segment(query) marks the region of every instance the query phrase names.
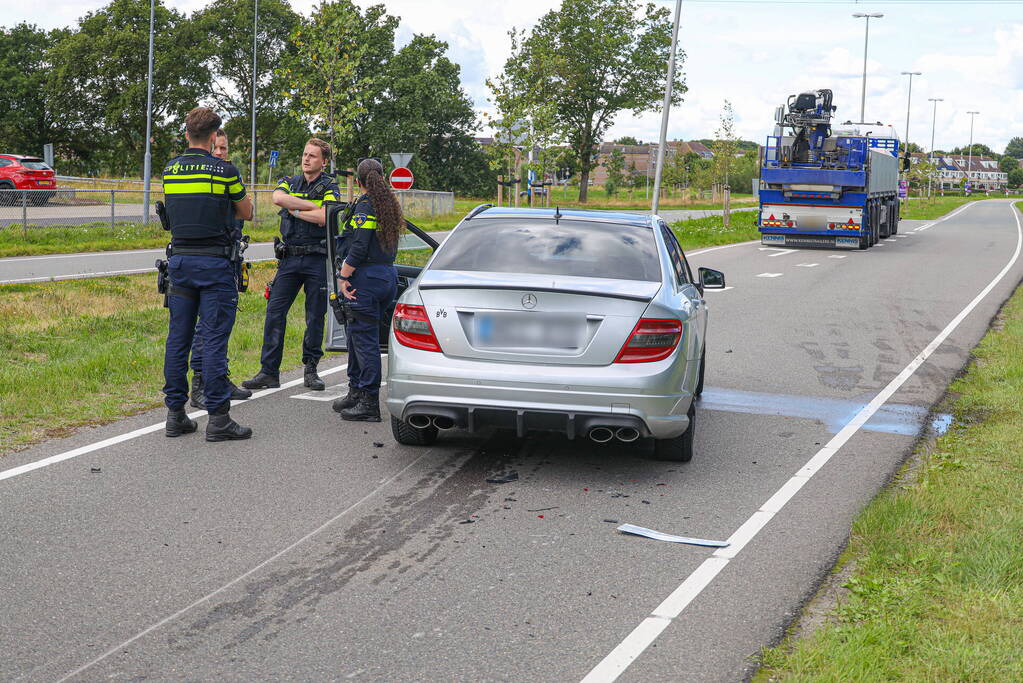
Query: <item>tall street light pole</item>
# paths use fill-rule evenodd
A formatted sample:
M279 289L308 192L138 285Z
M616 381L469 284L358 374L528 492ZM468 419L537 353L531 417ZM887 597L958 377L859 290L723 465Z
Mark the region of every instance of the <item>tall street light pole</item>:
M972 171L972 154L974 123L974 116L981 112L973 111L966 112L971 115L970 140L969 154L967 168L967 184L970 185L970 174Z
M860 122L865 124L865 103L866 85L867 61L869 38L869 22L871 18L881 18L885 15L881 13L856 13L852 15L855 18L866 18L863 73L862 84L861 107L861 113Z
M155 0L151 0L148 65L147 100L147 111L146 140L144 160L144 173L143 221L148 223L151 187L151 153L152 119L153 68L154 56L155 1Z
M907 103L906 129L904 142L905 148L906 169L905 173L906 187L906 199L909 200L909 171L911 163L910 161L909 133L910 115L912 91L912 81L914 75L922 75L921 72L901 72L901 75L909 75L909 83Z
M941 98L928 98L928 101L933 102L932 129L932 137L929 154L930 163L933 165L933 157L935 141L936 108L938 103L944 100ZM933 171L928 174L928 197L931 197L931 180L933 175Z
M256 181L256 95L257 73L257 53L258 19L258 0L254 0L253 48L253 68L251 94L251 140L250 163L250 184L254 189Z
M675 72L675 65L682 0L676 0L671 46L669 58L659 142L656 165L652 204L652 214L656 214L659 206L659 196L663 173L663 167L665 154L667 130L671 105Z

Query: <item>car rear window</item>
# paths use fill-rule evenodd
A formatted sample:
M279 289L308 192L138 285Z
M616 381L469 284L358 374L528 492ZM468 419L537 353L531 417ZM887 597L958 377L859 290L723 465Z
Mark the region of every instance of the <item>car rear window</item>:
M477 219L462 225L447 238L430 269L589 277L660 282L661 276L654 237L651 228L593 221L562 220L558 225L552 220Z
M49 166L42 160L32 159L22 159L20 163L23 166L31 170L51 170Z

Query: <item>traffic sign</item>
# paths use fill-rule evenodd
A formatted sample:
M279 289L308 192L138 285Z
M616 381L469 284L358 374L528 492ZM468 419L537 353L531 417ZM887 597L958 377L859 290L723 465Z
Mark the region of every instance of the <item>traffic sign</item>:
M899 180L899 186L898 195L900 198L904 198L908 197L909 182L906 180Z
M390 157L395 168L402 167L407 167L413 156L413 153L390 153Z
M392 187L397 190L406 190L411 188L414 181L414 177L412 173L408 168L402 167L397 167L389 175L389 180Z
M279 150L271 150L269 157L269 167L275 167L277 164L279 154Z

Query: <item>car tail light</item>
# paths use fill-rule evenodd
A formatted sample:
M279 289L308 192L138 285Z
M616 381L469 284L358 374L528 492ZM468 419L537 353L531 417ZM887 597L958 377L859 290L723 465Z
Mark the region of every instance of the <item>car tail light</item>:
M652 362L666 358L673 352L680 342L683 330L681 321L672 319L644 319L639 321L615 360L620 363Z
M439 343L433 331L426 312L425 307L417 305L398 304L395 309L392 325L396 340L403 345L422 350L437 352L441 351Z

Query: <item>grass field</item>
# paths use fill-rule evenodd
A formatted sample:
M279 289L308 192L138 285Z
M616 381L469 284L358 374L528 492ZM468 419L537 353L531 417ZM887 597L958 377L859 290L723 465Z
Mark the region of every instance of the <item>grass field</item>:
M967 203L986 199L989 197L977 196L968 198L960 196L958 197L935 197L930 200L923 198L912 198L908 205L904 202L900 210L901 218L915 220L932 220L938 218Z
M847 593L824 626L809 636L763 653L763 667L755 681L942 681L1013 682L1023 680L1023 502L1023 342L1023 293L1020 289L1009 301L995 325L978 346L968 372L951 386L951 407L956 417L953 429L919 452L919 466L870 505L855 524L843 563L854 562L855 569L845 585Z

